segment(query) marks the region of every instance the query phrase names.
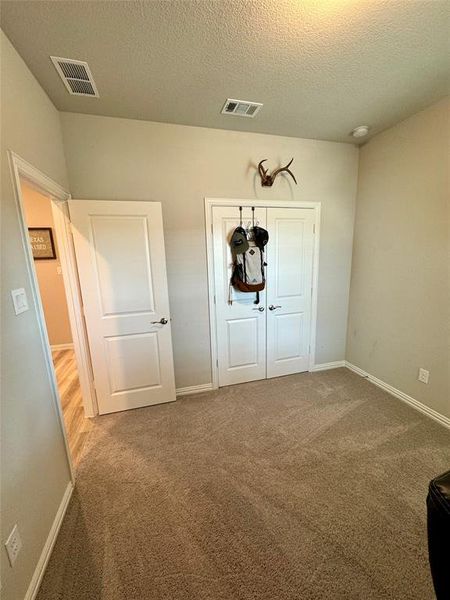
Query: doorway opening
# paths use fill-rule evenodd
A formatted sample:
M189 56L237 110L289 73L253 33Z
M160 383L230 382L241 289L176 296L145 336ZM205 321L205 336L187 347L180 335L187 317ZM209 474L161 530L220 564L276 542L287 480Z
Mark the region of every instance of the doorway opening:
M32 302L35 306L43 352L53 399L66 449L67 458L73 483L75 479L74 465L78 463L82 448L81 439L88 435L79 435L92 425L89 418L98 414L97 403L90 353L72 235L68 203L71 195L56 182L12 151L7 151L15 195L23 247L28 271ZM48 297L57 290L59 294L53 308L49 307ZM82 400L82 411L74 398L69 403L69 395ZM53 276L53 284L46 286L45 276ZM51 266L44 269L36 265L45 263ZM34 238L35 247L33 251L30 235ZM67 329L67 315L70 325L70 334ZM73 426L77 421L75 414L79 418L78 427ZM71 350L63 355L58 352ZM62 400L63 395L65 399L64 411Z
M49 328L35 263L43 258L35 253L49 251L46 259L54 262L56 254L50 247L52 236L40 217L37 225L41 230L35 242L38 246L32 250L27 220L24 182L31 185L31 189L40 193L37 201L50 203L58 254L64 286L75 360L70 362L73 376L68 385L76 386L75 361L77 368L85 417L174 401L176 397L161 204L157 202L120 202L75 200L58 184L9 150L10 164L14 183L22 238L45 359L69 460L72 467L68 435L72 426L65 424L53 359L60 364L63 358L62 372L70 371L68 354L60 355L51 351L69 350L67 339L49 340ZM62 325L61 300L57 305L58 326ZM81 443L77 436L70 446L78 447Z
M50 347L70 454L75 468L78 464L85 442L93 424L85 414L77 360L74 349L74 340L69 315L68 301L60 255L61 241L55 224L54 213L58 208L53 205L52 198L38 189L21 176L20 183L23 211L29 235L29 241L33 258L34 266Z

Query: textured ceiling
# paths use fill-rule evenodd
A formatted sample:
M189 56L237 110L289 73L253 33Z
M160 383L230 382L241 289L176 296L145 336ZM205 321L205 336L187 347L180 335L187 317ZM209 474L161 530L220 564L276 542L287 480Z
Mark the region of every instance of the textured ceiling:
M446 0L266 0L54 1L5 1L1 3L1 26L59 110L329 140L350 141L349 133L356 125L369 124L373 134L410 115L448 93L448 23L450 3ZM100 93L100 99L69 96L49 59L49 55L88 60ZM227 97L264 102L264 107L254 120L221 115L220 110Z

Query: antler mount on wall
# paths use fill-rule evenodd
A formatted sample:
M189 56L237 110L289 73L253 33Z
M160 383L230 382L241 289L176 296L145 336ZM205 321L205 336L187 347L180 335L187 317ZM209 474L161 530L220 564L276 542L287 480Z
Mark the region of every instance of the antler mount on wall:
M262 165L263 161L264 162L268 160L266 159L261 160L258 165L258 170L261 177L261 185L264 187L271 187L273 184L278 174L282 172L287 172L293 179L296 185L297 183L294 175L289 168L293 161L293 157L286 166L277 169L270 174Z

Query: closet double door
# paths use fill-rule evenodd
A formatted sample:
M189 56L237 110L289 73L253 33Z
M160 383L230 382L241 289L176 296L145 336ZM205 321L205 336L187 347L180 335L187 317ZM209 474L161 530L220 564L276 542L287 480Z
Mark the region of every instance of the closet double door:
M219 386L223 386L302 372L309 370L312 305L315 214L314 208L266 208L256 207L253 214L251 207L243 207L242 216L243 226L251 228L253 221L268 230L270 238L265 250L266 289L260 293L260 304L255 304L255 294L236 291L229 286L232 269L232 257L229 242L234 229L239 225L239 206L216 206L212 208L216 326Z

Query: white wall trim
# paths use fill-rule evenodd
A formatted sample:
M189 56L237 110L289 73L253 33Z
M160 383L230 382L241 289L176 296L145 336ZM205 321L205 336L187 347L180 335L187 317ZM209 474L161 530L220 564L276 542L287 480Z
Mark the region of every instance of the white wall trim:
M325 363L311 365L313 366L310 369L311 372L328 370L333 369L344 367L346 366L346 361L344 360L340 360L342 361L336 361Z
M214 300L215 292L214 254L213 245L212 216L212 207L211 200L205 199L205 228L206 240L207 262L208 295L209 313L210 337L211 368L212 384L212 389L218 389L218 364L217 341L216 318L215 304Z
M75 474L72 462L57 384L43 309L31 248L29 242L28 230L24 210L21 185L21 177L27 180L39 190L65 202L71 195L55 182L12 151L8 151L8 157L15 198L22 243L24 251L30 286L36 312L40 336L55 409L66 449L66 454L72 482L75 482Z
M55 543L65 514L73 492L74 487L71 481L67 486L49 533L38 561L26 594L23 600L34 600L37 594L50 557Z
M213 390L213 386L211 382L206 384L203 384L176 389L176 396L183 396L195 394L209 391Z
M394 387L389 384L366 372L360 368L345 360L345 366L350 370L361 376L390 394L398 398L423 414L431 418L445 427L450 429L450 418L447 417L430 408L419 401Z
M31 184L35 184L40 191L43 187L46 192L58 199L63 201L70 198L70 193L44 173L29 163L24 159L10 149L9 154L10 161L13 163L15 175L16 170L19 174L24 176Z
M318 297L319 261L320 247L321 202L313 202L275 199L271 200L228 198L209 198L205 197L205 211L208 288L210 335L212 389L218 389L218 382L216 313L214 301L215 289L213 240L212 227L212 209L216 206L235 206L269 208L306 208L313 209L315 213L315 228L313 262L313 283L311 313L311 327L309 361L309 370L313 367L315 362Z
M71 196L66 190L32 165L13 152L9 150L9 158L15 189L16 202L21 230L24 249L34 298L45 351L49 356L49 369L53 372L53 361L45 342L49 343L41 299L34 266L34 261L29 247L27 226L23 203L21 184L22 179L26 181L41 193L50 198L55 231L58 242L60 263L61 263L71 331L82 393L85 416L90 417L94 416L98 413L90 360L90 355L81 304L81 294L79 286L76 262L70 228L70 222L67 202ZM59 404L59 393L56 386L55 394ZM65 425L61 415L63 430Z
M205 197L205 206L229 206L233 207L236 206L269 208L273 207L277 208L310 208L315 209L321 206L321 202L275 199L269 200L264 200L255 198L251 199L249 198L245 199L241 198L219 198Z
M320 244L321 226L321 202L312 203L315 212L314 231L313 269L312 276L312 285L311 320L310 339L309 362L310 367L315 364L317 329L318 299L319 271ZM303 203L304 205L309 203Z
M62 350L73 349L74 348L74 344L72 343L68 343L64 344L54 344L50 346L52 351L58 351Z
M363 370L358 367L347 361L345 361L345 367L359 375L364 378L368 378L369 374Z

